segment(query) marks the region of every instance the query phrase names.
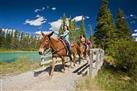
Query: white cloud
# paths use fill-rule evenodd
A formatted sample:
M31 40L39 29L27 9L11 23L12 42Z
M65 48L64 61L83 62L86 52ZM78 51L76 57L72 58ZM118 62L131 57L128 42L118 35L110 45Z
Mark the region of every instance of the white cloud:
M133 17L135 15L131 14L130 13L130 17Z
M40 26L46 22L46 19L42 16L38 15L35 17L37 18L32 20L28 19L24 22L26 23L24 24L28 24L32 26Z
M89 16L85 16L86 20L87 19L91 18Z
M42 7L42 10L45 10L45 7Z
M136 43L137 42L137 38L135 38Z
M77 16L72 19L74 21L75 20L77 22L81 21L83 16Z
M34 12L37 13L45 10L45 7L40 8L42 9L35 9Z
M137 33L133 33L132 35L133 37L137 37Z
M36 31L35 34L41 34L41 31Z
M137 29L135 29L134 32L137 32Z
M134 19L137 19L137 16L132 14L130 14L130 17Z
M42 17L40 15L36 15L37 18Z
M55 21L49 23L51 27L50 28L50 29L48 30L57 31L60 29L62 23L62 19L59 19ZM74 19L77 23L78 22L82 20L82 16L77 16L72 19L74 22ZM68 27L69 25L69 18L66 18L66 23ZM86 19L88 18L90 17L86 17Z
M50 30L54 31L58 31L60 28L62 23L62 19L57 19L59 20L55 21L49 23L51 26ZM69 18L66 18L66 23L68 27L69 25Z
M55 9L56 11L56 7L55 7L50 8L54 11Z
M48 9L51 7L47 6L45 7Z
M40 35L41 33L42 32L45 34L50 34L51 32L52 31L37 31L34 33Z
M37 31L34 33L37 34L39 39L40 39L44 36L41 35L41 32L42 32L46 35L50 34L52 31Z
M59 20L51 22L50 24L51 26L50 30L57 31L59 30L62 23L62 20L60 18Z
M124 15L122 18L123 19L125 19Z
M40 9L35 9L34 12L36 12L36 13L40 11Z

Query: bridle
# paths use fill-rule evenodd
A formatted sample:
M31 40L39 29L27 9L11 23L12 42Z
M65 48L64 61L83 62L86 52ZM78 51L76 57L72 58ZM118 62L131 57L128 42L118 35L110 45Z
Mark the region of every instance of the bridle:
M48 48L45 49L49 50L45 53L44 54L46 54L50 52L50 48L52 49L52 54L59 52L60 50L64 49L65 47L61 49L58 50L54 48L55 46L51 39L49 35L48 38L49 40L48 40L48 43L45 46L48 46ZM61 41L59 40L59 41ZM51 45L53 45L51 46ZM52 46L53 46L53 47ZM45 51L45 50L44 50Z
M54 49L53 50L52 53L54 53L58 51L52 47L51 48L51 43L54 47L54 43L53 45L51 38L50 40L50 36L48 36L48 40L49 38L48 43L44 46L46 46L48 47L44 49L44 52L47 48L48 51L45 53L43 54L46 54L50 52L50 48Z

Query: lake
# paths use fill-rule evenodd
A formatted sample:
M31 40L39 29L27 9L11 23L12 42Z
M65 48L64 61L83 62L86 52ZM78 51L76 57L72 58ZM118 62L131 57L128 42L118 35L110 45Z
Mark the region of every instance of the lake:
M19 51L15 52L4 52L2 53L1 51L0 56L0 62L11 62L15 61L19 58L24 57L32 60L38 62L40 62L40 56L37 51L32 51L34 52L30 51ZM46 56L47 60L51 58L51 57L52 56L48 55Z

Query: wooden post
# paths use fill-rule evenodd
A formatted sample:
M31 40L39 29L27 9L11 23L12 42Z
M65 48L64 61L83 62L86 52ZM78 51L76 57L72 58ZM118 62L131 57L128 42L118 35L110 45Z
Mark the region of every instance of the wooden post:
M89 58L91 59L89 61L90 61L90 64L89 64L89 74L92 78L95 78L95 76L97 75L98 70L101 68L102 65L103 65L103 58L104 58L104 50L95 48L95 49L90 49L90 55ZM95 63L95 66L94 66ZM97 57L95 58L95 57ZM95 62L94 61L95 61ZM93 62L94 62L94 63Z
M93 50L91 48L90 51L89 62L90 60L89 64L90 62L89 66L90 64L89 69L89 75L93 76L92 75L92 71L93 63Z
M98 71L100 69L102 65L101 66L102 62L101 58L102 52L101 54L101 49L99 49L99 60Z

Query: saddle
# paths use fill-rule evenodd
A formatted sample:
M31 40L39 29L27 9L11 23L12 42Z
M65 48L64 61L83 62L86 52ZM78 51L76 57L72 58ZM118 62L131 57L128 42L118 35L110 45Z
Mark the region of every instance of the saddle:
M86 43L79 43L84 46L84 47L86 51L87 47Z
M70 47L71 47L67 41L61 38L58 39L64 44L64 45L66 49L67 53L67 55L69 55L71 50L70 51Z

